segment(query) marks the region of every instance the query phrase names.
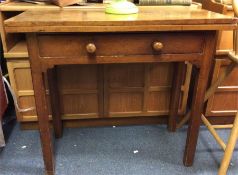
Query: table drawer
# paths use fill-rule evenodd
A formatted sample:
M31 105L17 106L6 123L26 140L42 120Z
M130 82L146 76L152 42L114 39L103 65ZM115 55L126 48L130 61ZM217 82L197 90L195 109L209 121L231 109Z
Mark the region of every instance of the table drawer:
M163 32L161 33L129 33L111 34L113 33L105 34L39 34L37 38L38 38L38 42L39 52L40 57L56 57L61 58L70 57L93 56L118 56L141 55L173 54L199 53L203 52L204 38L203 34L194 32L188 32L184 33L180 32ZM88 43L89 45L90 43L92 47L87 50ZM90 53L91 50L96 52Z

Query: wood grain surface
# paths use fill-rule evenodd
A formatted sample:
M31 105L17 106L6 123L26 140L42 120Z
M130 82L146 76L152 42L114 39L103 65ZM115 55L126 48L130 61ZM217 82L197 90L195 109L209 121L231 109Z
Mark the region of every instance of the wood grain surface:
M122 31L153 31L194 30L206 30L229 29L234 29L236 26L237 19L235 18L201 9L197 9L186 6L165 6L167 7L159 6L154 7L139 7L139 13L130 15L118 15L106 14L103 9L95 9L94 11L81 9L75 10L45 10L43 16L41 11L32 11L30 10L22 13L12 18L5 20L6 32L71 32L99 32Z

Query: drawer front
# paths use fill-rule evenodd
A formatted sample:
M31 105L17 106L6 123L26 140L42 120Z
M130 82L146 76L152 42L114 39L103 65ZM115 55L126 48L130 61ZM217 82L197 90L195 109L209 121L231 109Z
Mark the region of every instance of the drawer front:
M39 56L42 57L58 57L56 58L91 56L119 56L142 55L148 55L171 54L180 54L195 53L199 53L203 52L204 38L202 33L190 32L183 33L181 32L164 32L162 33L135 33L107 34L48 34L38 35ZM95 52L92 54L86 49L89 43L95 45ZM153 45L157 43L158 45ZM152 47L156 47L156 49Z

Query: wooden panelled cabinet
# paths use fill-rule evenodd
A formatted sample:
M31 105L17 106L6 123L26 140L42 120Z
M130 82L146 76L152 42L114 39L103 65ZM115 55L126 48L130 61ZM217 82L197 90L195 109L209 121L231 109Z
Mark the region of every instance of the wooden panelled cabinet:
M169 100L173 71L173 64L169 63L159 63L157 64L136 64L106 65L90 65L62 66L58 67L57 71L59 86L61 106L61 112L63 115L63 119L71 120L74 119L82 119L108 117L152 116L168 115ZM16 93L21 108L28 108L34 106L34 94L32 84L31 74L28 60L19 60L9 59L7 64L11 83ZM18 120L24 122L37 120L35 113L35 110L23 113L17 113ZM184 114L186 105L188 89L183 85L183 95L181 102L180 112ZM100 108L104 108L107 113L103 114L100 113ZM104 74L100 75L100 69L103 69ZM189 76L184 82L187 84L189 80ZM84 76L77 76L79 75L86 75Z

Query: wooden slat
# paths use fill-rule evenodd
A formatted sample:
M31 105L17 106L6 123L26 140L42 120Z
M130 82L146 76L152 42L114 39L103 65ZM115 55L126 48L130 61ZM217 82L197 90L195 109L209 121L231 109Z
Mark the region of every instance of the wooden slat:
M227 124L225 125L212 125L214 129L226 129L234 127L233 126L233 124Z
M101 118L105 117L104 116L104 69L103 65L99 66L98 67L97 74L98 72L97 80L98 78L97 82L97 86L98 92L97 91L98 95L97 93L98 99L98 116Z
M168 112L170 111L158 111L160 112L152 111L143 112L139 111L134 111L136 112L110 112L110 117L120 118L127 117L125 118L132 117L147 117L145 116L149 117L153 117L152 116L156 117L160 116L159 117L166 115L168 115Z
M148 108L148 103L149 91L150 75L150 65L148 64L147 63L144 67L144 87L143 102L143 106L142 110L143 112L147 112Z
M215 130L213 126L211 124L206 118L203 114L202 114L201 118L203 122L207 127L210 132L213 136L217 142L221 147L224 151L226 149L226 145L222 139Z

